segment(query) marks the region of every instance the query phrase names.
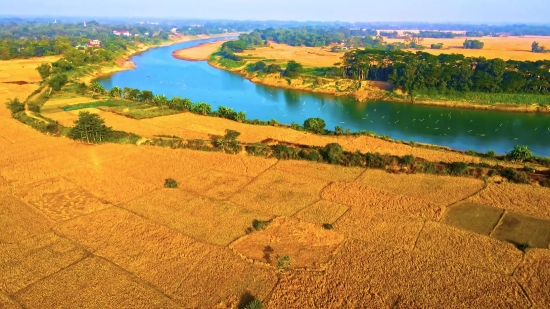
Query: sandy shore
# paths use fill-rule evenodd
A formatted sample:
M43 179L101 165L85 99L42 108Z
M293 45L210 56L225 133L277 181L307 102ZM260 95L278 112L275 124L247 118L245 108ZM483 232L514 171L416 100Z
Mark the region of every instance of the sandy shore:
M173 52L172 56L180 60L195 61L201 61L208 60L209 56L218 50L223 43L229 41L227 40L205 43L189 48L181 49Z

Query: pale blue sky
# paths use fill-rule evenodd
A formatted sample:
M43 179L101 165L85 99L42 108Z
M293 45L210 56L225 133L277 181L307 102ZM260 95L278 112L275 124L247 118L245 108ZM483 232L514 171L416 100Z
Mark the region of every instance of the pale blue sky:
M0 15L34 15L128 17L171 17L180 18L282 20L347 21L352 22L405 21L436 22L503 23L501 22L544 23L550 24L550 0L375 0L210 0L44 0L0 0Z

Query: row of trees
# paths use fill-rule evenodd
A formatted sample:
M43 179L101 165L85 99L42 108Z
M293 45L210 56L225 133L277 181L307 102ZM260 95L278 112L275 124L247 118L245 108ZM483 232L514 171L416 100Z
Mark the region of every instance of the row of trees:
M335 43L343 43L348 39L354 37L376 36L376 30L367 29L363 30L346 28L342 27L338 28L314 27L297 27L299 28L283 29L277 29L269 28L265 30L257 30L254 32L258 33L263 41L273 41L277 43L283 43L292 46L302 46L317 47L326 46Z
M415 53L399 51L362 50L353 50L344 55L342 64L339 68L342 77L363 80L389 81L410 94L414 92L425 90L436 90L442 92L451 90L464 92L471 91L487 92L532 93L546 94L550 93L550 60L536 62L495 59L488 59L481 57L468 57L458 54L449 54L433 55L420 51Z

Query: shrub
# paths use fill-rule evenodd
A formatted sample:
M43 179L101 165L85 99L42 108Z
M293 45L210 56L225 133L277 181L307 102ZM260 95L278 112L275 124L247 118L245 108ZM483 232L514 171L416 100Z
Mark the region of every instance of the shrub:
M490 158L494 158L496 154L495 151L491 150L487 151L487 157Z
M300 125L294 122L292 122L290 126L291 128L295 130L302 131L303 129L304 128Z
M318 150L314 149L301 149L299 153L300 158L310 161L312 161L317 162L322 161L322 157Z
M259 309L263 308L263 304L260 300L254 299L243 308L246 309Z
M58 74L51 76L47 83L49 84L53 91L58 91L68 82L68 78L66 74Z
M521 162L533 158L533 153L529 150L527 146L522 146L516 145L513 150L507 153L506 158L512 160Z
M322 226L324 229L331 230L333 229L333 225L328 223L324 223Z
M24 104L20 102L18 98L14 98L16 99L8 100L8 102L6 104L7 107L10 111L12 115L12 116L20 112L23 112L25 109Z
M109 134L112 133L112 129L106 126L104 121L99 115L86 112L79 112L79 119L75 121L75 126L70 130L69 137L76 140L80 140L85 141L89 143L99 143L103 142L107 139Z
M167 188L177 188L178 186L177 181L171 178L167 178L169 179L165 179L165 182L164 187Z
M311 132L319 134L321 134L325 133L325 127L326 125L324 120L320 118L308 118L304 123L304 129Z
M41 109L39 105L34 103L28 103L27 106L28 106L28 110L36 113L40 113L40 109Z
M266 123L271 126L275 126L279 124L279 122L277 120L273 119L270 120Z
M338 143L329 143L324 147L323 152L324 159L328 162L332 164L341 164L343 161L344 154L343 149Z
M468 168L468 165L464 162L454 162L450 164L448 168L451 175L459 176L465 174Z
M255 219L252 223L253 228L258 231L266 229L268 226L272 221L273 220L264 221Z
M248 146L246 146L246 150L249 155L260 156L266 156L267 154L267 146L263 144L259 143L255 143L255 144Z
M550 188L550 177L549 179L545 179L547 180L541 182L541 184L543 187L547 187Z
M368 167L373 168L378 168L383 169L386 167L386 163L384 159L379 153L375 153L373 154L369 152L369 153L366 154L366 162Z
M349 153L345 159L345 165L348 166L363 167L365 164L365 157L358 151L355 152L350 154Z
M515 169L511 168L505 168L500 172L501 176L509 180L510 181L517 183L526 184L530 183L530 178L528 174L522 171L516 171Z
M426 162L423 167L422 170L424 173L431 174L436 174L438 172L437 168L435 164L431 162Z
M465 154L473 156L476 154L474 150L469 150L465 152L467 153Z
M277 265L277 269L282 270L280 269L285 269L289 268L291 264L290 257L291 256L285 255L278 260Z
M297 158L295 151L291 148L285 145L276 145L273 151L273 156L274 156L278 159L288 160L289 159L293 159Z
M403 165L409 166L414 164L415 163L415 159L414 156L410 155L406 155L399 159L399 163Z

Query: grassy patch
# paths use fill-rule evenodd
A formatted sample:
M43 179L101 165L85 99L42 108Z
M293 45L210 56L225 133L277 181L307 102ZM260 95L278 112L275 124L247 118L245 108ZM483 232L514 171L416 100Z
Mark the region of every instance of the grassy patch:
M430 99L446 101L450 101L488 105L493 105L497 103L520 105L530 105L534 104L542 106L550 106L550 96L547 95L531 94L501 93L489 93L467 92L465 93L448 93L444 94L436 93L422 93L417 95L416 99L421 100L426 99Z
M63 111L72 111L76 110L89 108L108 107L128 107L135 106L138 104L137 103L125 100L117 99L106 99L108 100L101 101L82 103L74 104L62 107Z
M167 107L159 107L153 106L146 104L139 104L135 103L130 105L120 106L116 106L112 107L101 105L99 107L100 110L111 112L121 115L136 119L142 119L170 115L174 114L181 113L181 111L170 109Z

